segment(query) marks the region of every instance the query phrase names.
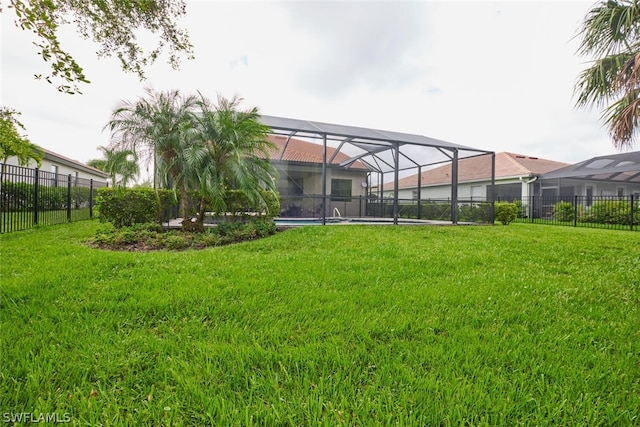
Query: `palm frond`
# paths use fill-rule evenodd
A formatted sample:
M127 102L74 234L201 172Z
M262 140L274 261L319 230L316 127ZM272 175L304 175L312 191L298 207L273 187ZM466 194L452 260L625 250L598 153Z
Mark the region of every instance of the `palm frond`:
M637 90L620 99L605 110L603 114L603 119L609 128L609 132L612 138L614 146L619 149L627 148L631 148L633 141L637 138L640 131L640 90Z

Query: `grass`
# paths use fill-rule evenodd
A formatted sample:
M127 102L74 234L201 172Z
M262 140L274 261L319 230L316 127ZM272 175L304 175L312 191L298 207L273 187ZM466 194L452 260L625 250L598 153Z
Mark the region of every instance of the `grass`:
M627 426L640 424L640 250L637 233L522 224L490 227L355 226L311 227L289 230L267 239L200 251L129 253L92 249L83 244L100 225L90 221L0 235L1 264L0 337L0 413L68 414L74 425L517 425Z

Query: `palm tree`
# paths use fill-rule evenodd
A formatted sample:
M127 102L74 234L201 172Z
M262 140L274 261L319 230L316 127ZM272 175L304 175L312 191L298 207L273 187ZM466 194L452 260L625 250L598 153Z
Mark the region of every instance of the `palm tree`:
M131 150L116 151L116 149L100 146L98 148L103 154L104 159L98 159L90 160L87 165L94 167L109 174L111 182L115 186L119 185L126 187L128 182L138 176L140 171L136 152Z
M584 55L592 55L596 58L590 67L579 75L575 88L577 99L576 106L581 107L595 106L600 109L604 108L602 118L608 128L614 144L617 148L632 148L638 134L640 119L640 4L635 0L604 0L589 11L578 34L582 39L578 52Z
M253 207L266 207L263 190L276 193L276 171L269 161L269 156L276 147L266 139L270 128L260 123L258 111L256 107L245 110L238 110L241 99L235 97L231 100L218 96L217 106L211 106L210 102L200 94L199 104L201 111L197 118L194 138L185 152L185 160L192 172L189 178L190 184L201 191L208 198L215 212L226 212L225 196L228 189L239 190L245 195ZM202 201L197 219L201 229L205 205Z
M183 151L189 139L194 122L194 112L198 99L194 96L182 96L178 90L163 92L156 92L150 89L145 89L146 95L135 102L125 102L113 111L111 119L105 127L111 130L111 145L121 151L132 151L143 161L154 163L154 172L166 182L170 181L174 189L179 195L184 228L190 223L187 188L185 177L188 170L184 162Z

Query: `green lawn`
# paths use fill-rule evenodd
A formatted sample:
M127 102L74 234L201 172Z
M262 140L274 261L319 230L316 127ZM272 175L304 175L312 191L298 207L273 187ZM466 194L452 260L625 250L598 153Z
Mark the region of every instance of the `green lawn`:
M67 415L77 425L398 425L425 426L498 425L627 426L640 424L640 249L638 233L631 232L521 224L476 227L468 226L336 226L293 229L263 240L199 251L128 253L92 249L83 244L101 225L88 221L0 235L0 417L18 413Z

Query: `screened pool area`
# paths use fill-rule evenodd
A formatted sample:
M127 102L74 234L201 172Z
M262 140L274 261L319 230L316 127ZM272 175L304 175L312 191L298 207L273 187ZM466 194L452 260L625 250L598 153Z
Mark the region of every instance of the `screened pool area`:
M458 197L458 160L480 156L488 156L486 176L491 176L491 184L495 182L495 152L470 147L420 135L263 115L260 121L272 129L269 138L276 148L270 157L279 174L278 184L281 200L280 223L313 225L368 223L396 224L443 223L449 224L468 223L494 223L493 200ZM426 198L419 192L408 197L399 193L398 182L401 178L447 164L451 165L450 188L445 195ZM429 184L418 182L418 188ZM392 196L387 196L393 187Z

